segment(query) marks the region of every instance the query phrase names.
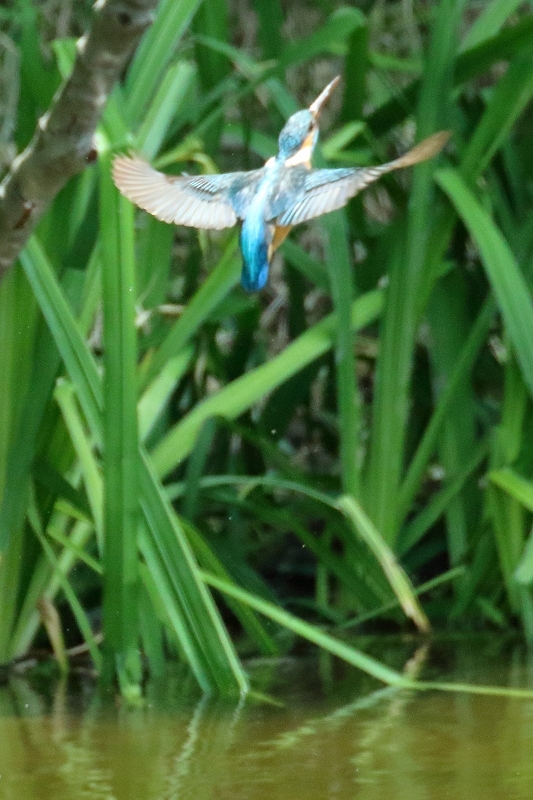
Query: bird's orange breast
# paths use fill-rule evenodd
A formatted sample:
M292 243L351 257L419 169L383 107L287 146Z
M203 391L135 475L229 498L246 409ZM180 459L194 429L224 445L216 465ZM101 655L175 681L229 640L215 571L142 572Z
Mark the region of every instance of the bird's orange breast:
M285 162L285 166L290 167L302 164L310 168L311 164L311 160L314 144L314 134L312 131L304 140L300 148L297 153L289 158Z

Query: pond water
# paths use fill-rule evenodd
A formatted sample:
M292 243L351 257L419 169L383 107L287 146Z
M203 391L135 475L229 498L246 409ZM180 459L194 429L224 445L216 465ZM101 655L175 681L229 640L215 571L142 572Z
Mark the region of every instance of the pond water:
M276 702L227 704L197 698L186 673L175 667L164 679L148 684L146 706L132 710L101 699L91 682L81 679L39 688L34 676L14 676L0 691L0 798L8 800L260 800L520 800L533 799L533 700L430 691L421 693L387 689L335 660L316 656L250 663L254 685ZM418 670L423 678L533 688L533 661L524 646L493 640L441 642L422 653L412 641L376 645L372 652L392 666Z

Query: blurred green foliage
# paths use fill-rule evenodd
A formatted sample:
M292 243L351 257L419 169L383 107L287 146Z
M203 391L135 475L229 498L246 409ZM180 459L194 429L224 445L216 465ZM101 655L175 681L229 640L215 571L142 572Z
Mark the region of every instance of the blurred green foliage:
M482 5L454 0L412 4L410 17L401 3L365 3L363 10L328 2L225 3L219 0L162 0L156 18L107 105L96 139L101 158L62 190L0 289L0 609L0 663L26 655L40 627L38 600L44 597L76 620L79 633L67 645L85 641L95 666L135 699L145 663L157 675L169 655L187 660L204 691L243 693L248 684L237 654L275 654L291 648L293 634L303 635L391 683L399 676L331 637L360 625L404 626L402 607L423 629L426 621L411 584L421 588L425 613L435 627L519 626L533 640L531 515L533 510L532 408L533 372L533 226L530 98L533 93L533 19L529 4L498 0ZM322 160L337 165L378 164L437 129L454 131L445 155L387 179L340 211L294 232L276 257L270 284L260 296L246 296L239 286L240 258L234 231L212 234L168 226L136 210L116 192L109 175L113 151L133 148L171 171L252 169L276 151L276 136L288 114L309 103L337 72L344 83L324 116ZM24 147L74 58L73 35L91 21L85 5L59 30L43 5L20 0L2 13L2 86L19 87L18 103L5 102L0 130L3 158ZM94 628L95 612L103 607L104 644ZM222 591L219 608L206 585Z

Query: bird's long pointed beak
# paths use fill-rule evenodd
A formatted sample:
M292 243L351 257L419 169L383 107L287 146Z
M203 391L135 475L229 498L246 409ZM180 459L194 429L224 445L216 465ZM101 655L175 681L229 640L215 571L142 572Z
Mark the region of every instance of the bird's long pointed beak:
M340 76L336 76L323 90L310 106L309 109L315 118L318 118L324 105L340 81Z

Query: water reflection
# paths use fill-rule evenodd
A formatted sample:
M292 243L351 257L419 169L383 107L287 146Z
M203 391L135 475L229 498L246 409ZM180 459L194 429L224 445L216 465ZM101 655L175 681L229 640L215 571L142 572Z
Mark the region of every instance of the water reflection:
M392 800L529 800L533 795L533 701L495 697L409 692L378 688L375 683L333 661L327 670L315 660L285 660L273 667L270 661L253 666L254 680L282 700L282 705L241 704L232 706L194 697L186 674L177 669L166 681L150 685L146 708L131 710L105 703L88 687L58 686L50 696L33 689L25 678L14 678L0 693L0 798L8 800L156 800L323 800L327 799ZM531 664L522 648L502 649L500 644L438 646L430 655L423 674L447 680L506 683L515 686L532 686ZM408 644L390 651L388 663L405 657ZM415 671L421 667L421 653L407 668ZM328 674L325 684L319 677Z

